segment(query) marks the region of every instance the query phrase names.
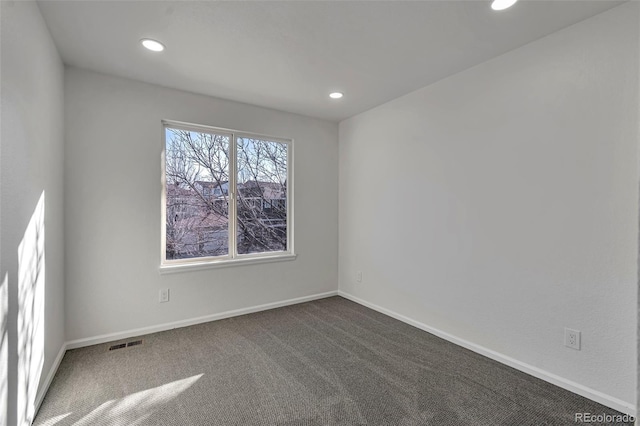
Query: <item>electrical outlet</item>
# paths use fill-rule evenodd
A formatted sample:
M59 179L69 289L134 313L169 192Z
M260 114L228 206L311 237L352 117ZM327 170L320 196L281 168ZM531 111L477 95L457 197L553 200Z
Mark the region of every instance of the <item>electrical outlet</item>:
M167 288L165 289L160 289L159 302L161 303L168 302L169 300L169 289Z
M573 349L580 350L581 348L581 331L565 328L565 346Z
M356 276L356 281L358 282L362 282L362 271L357 271Z

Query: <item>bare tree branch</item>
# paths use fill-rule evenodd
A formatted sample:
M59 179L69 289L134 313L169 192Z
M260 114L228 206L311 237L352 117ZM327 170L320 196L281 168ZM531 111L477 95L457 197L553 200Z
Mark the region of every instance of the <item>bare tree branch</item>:
M166 237L167 259L224 255L228 254L229 204L229 183L230 145L230 136L167 128L166 167L167 195L167 224ZM287 168L287 144L238 137L237 148L237 205L237 244L238 254L287 250L286 216L287 210L286 190Z

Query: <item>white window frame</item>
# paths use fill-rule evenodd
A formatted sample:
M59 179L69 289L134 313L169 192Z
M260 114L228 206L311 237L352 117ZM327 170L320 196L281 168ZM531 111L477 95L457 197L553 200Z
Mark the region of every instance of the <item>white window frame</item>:
M181 272L187 270L202 269L268 262L294 260L296 256L294 249L294 207L293 150L294 146L293 139L289 139L210 126L170 120L162 120L161 193L161 242L160 273ZM166 128L172 128L184 130L226 136L230 136L229 188L229 215L228 255L203 257L183 259L166 259L166 204L167 200L166 185ZM241 254L237 253L237 207L236 203L237 179L237 158L236 151L238 138L247 138L280 143L287 145L287 220L287 251Z

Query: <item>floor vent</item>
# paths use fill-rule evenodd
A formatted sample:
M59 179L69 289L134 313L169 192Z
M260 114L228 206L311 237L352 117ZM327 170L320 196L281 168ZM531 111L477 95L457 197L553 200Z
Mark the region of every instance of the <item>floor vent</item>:
M124 348L128 345L125 343L120 344L114 345L109 347L109 351L115 350L123 348Z
M143 341L144 340L137 340L133 341L119 344L113 345L109 347L109 351L111 351L128 347L142 345Z

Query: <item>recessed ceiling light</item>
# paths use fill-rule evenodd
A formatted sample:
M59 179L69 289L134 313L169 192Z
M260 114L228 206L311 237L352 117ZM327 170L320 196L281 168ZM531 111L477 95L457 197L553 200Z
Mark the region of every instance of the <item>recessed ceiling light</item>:
M506 9L514 5L518 0L493 0L491 4L491 8L496 11L498 11Z
M329 97L333 99L339 99L343 97L343 93L339 92L333 92L329 94Z
M164 50L165 46L161 43L155 40L149 39L142 39L140 41L143 46L149 50L156 52L160 52Z

